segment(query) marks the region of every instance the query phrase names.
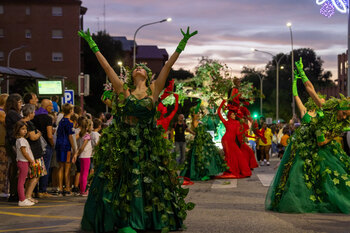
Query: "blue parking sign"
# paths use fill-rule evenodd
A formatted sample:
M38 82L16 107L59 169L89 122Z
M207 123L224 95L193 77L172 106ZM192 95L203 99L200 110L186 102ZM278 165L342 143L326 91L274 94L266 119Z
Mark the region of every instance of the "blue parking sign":
M62 104L69 103L73 105L74 105L74 90L65 90L64 97L62 99Z

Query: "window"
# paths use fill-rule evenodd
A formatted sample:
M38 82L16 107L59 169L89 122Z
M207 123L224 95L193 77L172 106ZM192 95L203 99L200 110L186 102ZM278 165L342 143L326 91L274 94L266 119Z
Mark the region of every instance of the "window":
M62 11L62 7L52 7L52 16L62 16L63 15Z
M2 51L0 51L0 61L3 61L4 59L4 52Z
M52 38L55 39L59 39L63 38L63 31L61 30L52 30Z
M4 9L3 5L0 5L0 14L4 14Z
M59 61L63 61L63 56L62 52L53 52L52 55L52 61L56 62Z
M3 38L4 36L4 31L1 27L0 29L0 38Z
M32 61L32 59L31 52L25 52L25 61Z
M30 15L31 14L31 10L30 7L26 7L26 12L25 10L26 15Z
M31 38L31 30L30 29L26 29L25 32L25 38Z

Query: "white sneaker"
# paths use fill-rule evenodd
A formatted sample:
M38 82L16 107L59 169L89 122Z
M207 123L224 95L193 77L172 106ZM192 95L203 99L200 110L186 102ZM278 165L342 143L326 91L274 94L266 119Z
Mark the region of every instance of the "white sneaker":
M36 203L29 201L31 200L26 199L22 201L20 201L18 202L18 206L24 207L25 206L31 206L35 204Z
M264 160L265 164L267 161L265 158Z
M266 163L267 166L270 166L270 162L268 160Z
M260 166L264 166L264 161L260 161Z

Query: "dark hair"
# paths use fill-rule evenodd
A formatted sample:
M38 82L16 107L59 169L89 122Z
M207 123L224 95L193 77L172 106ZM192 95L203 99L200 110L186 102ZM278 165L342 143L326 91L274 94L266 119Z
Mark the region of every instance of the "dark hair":
M70 120L74 122L77 121L78 121L79 116L75 113L74 113L70 116Z
M107 112L105 115L106 120L108 120L112 117L111 113Z
M13 110L17 112L18 113L20 113L21 108L20 110L18 107L18 102L21 101L22 101L22 97L19 94L15 93L10 95L9 96L7 99L4 109L6 114L11 110Z
M82 110L80 106L75 105L74 108L74 113L78 114L80 116L82 112Z
M27 126L26 122L25 122L21 120L19 122L18 120L14 126L14 129L13 134L15 138L19 138L19 132L22 127L24 126L28 127Z
M67 115L72 111L70 110L74 109L74 106L73 105L69 103L65 103L62 107L62 111L65 117Z
M59 101L58 100L58 96L54 95L55 96L52 96L51 100L55 102Z
M88 130L87 128L88 126L88 119L87 119L84 117L79 117L78 122L78 124L81 129L79 133L79 136L82 137L85 135Z
M29 104L31 99L34 97L32 96L36 94L34 93L26 93L23 98L24 104Z
M100 119L96 118L93 120L93 128L96 129L102 125L102 121Z

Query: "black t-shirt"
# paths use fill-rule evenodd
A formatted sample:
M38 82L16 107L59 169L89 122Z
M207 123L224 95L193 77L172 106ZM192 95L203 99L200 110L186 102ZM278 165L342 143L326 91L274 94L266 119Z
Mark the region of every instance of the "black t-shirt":
M6 131L6 135L7 139L11 146L14 146L15 144L16 139L14 135L13 136L14 127L17 122L22 119L22 117L19 113L14 110L10 109L6 115L5 119Z
M43 152L41 144L40 138L34 141L30 140L29 136L27 139L31 148L34 158L37 159L43 156ZM34 131L36 133L38 132L37 128L35 126L31 121L27 121L27 129L28 133L32 131Z
M185 139L185 130L186 130L188 126L184 123L183 124L179 124L177 121L174 125L175 133L175 141L179 142L183 142L187 141Z
M47 114L41 114L39 115L35 115L33 122L36 127L42 134L42 135L48 144L49 144L49 141L47 135L47 126L52 126L53 124L52 118Z

